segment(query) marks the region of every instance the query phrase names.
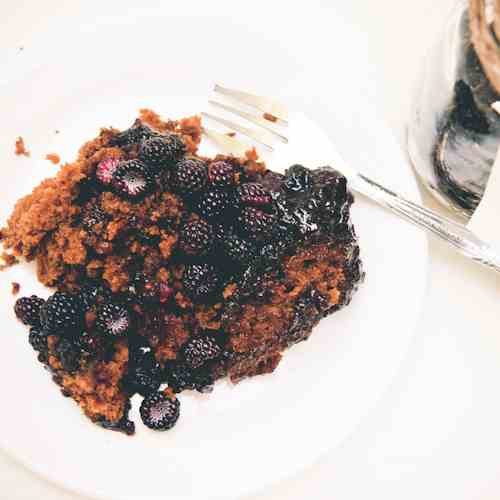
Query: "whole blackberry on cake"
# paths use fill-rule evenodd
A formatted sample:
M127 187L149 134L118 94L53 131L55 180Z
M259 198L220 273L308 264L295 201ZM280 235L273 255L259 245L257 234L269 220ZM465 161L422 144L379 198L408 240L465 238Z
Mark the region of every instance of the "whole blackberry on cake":
M208 168L208 176L210 183L214 186L218 188L228 188L234 185L236 181L236 178L234 166L229 162L224 160L220 160L211 163Z
M206 255L210 250L214 241L214 234L213 229L210 224L201 219L197 219L187 223L180 231L179 243L182 250L187 254L201 256Z
M120 162L113 175L112 183L114 191L121 197L135 201L139 200L153 191L155 185L152 174L146 165L142 162L138 160L129 160Z
M205 162L196 158L185 157L178 162L173 171L170 182L173 189L182 195L190 196L201 192L205 187L208 181L207 166Z
M14 307L15 313L18 319L22 322L27 325L34 326L38 326L40 323L40 307L44 304L45 300L33 295L30 297L22 297L17 300Z
M185 153L185 146L180 137L175 134L169 134L167 135L156 136L145 140L141 143L139 151L139 159L153 169L157 170L162 167L167 167L171 165Z
M206 363L207 361L215 359L220 356L222 349L212 337L208 336L198 336L190 339L182 348L182 355L189 367L195 369L200 367Z
M63 292L57 292L50 296L40 308L40 319L41 325L44 330L53 334L61 335L70 338L75 337L81 333L83 322L83 314L84 310L83 305L79 297Z
M215 189L211 189L201 195L196 207L201 216L209 220L222 219L230 210L232 202L232 198L230 194L224 190Z
M112 303L104 303L97 308L95 324L98 330L105 335L111 338L120 337L126 335L131 327L131 317L126 307L120 304Z
M217 271L214 266L206 263L202 264L193 264L186 266L182 278L182 282L185 290L193 299L200 300L211 297L217 290L219 285L219 276Z

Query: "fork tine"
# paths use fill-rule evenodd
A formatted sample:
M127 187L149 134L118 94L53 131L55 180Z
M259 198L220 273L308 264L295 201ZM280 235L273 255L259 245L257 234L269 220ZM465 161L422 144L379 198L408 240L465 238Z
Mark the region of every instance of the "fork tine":
M220 108L237 115L247 120L264 129L268 132L276 137L282 142L286 144L288 143L288 138L274 130L269 127L267 121L265 119L237 109L222 103L216 102L218 101L209 100L209 104Z
M266 142L266 132L262 130L253 130L230 121L213 115L202 111L202 115L229 128L235 130L252 139L260 144L270 151L274 151L274 148Z
M219 146L225 151L239 157L244 157L246 152L250 149L250 147L234 138L229 136L204 127L202 127L202 131L208 138L214 142Z
M214 92L227 96L235 100L242 102L263 112L271 115L275 117L284 125L288 125L288 113L286 107L277 102L271 100L267 98L236 90L223 87L215 83Z

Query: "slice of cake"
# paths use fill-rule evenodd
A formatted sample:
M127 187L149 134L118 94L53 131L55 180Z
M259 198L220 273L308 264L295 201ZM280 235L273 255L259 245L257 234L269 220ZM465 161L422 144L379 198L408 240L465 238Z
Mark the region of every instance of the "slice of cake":
M89 418L106 427L133 433L133 423L127 419L132 394L145 396L140 409L142 419L149 428L164 430L174 426L181 408L176 394L185 390L210 391L216 378L228 376L234 381L275 370L285 349L309 337L316 322L348 304L363 276L356 236L348 215L353 198L347 189L345 178L329 166L313 170L294 164L283 175L267 170L252 151L244 158L221 156L210 159L196 154L202 131L198 117L166 122L147 109L133 125L123 132L104 128L98 137L83 146L75 163L64 165L56 176L42 182L31 194L19 200L2 233L4 247L16 256L36 261L39 281L58 290L46 300L34 296L19 298L14 309L18 318L30 327L29 340L40 360L50 368L64 395L74 398Z

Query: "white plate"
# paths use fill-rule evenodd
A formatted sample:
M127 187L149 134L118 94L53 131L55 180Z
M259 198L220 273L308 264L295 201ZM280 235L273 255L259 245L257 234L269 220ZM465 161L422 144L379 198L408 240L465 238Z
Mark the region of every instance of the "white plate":
M182 417L172 432L152 433L138 424L135 438L103 430L87 422L73 402L62 398L48 375L42 371L28 345L26 330L13 318L9 281L20 281L23 294L37 292L48 295L35 281L33 265L16 266L2 275L2 313L4 325L0 341L4 410L0 414L0 446L20 461L48 479L89 496L110 499L183 499L232 498L252 492L303 468L346 437L375 404L397 370L411 340L424 290L427 258L426 239L417 230L360 199L353 210L368 278L349 308L320 323L310 341L292 348L275 374L246 381L235 387L221 381L209 396L182 395ZM251 14L237 20L211 12L209 17L174 12L170 3L152 10L129 9L125 15L101 16L100 22L82 16L78 22L79 34L70 37L59 31L26 49L23 60L8 60L9 79L1 89L0 155L2 191L0 214L4 221L16 199L56 168L41 159L46 153L57 152L67 161L74 157L77 147L102 125L128 126L139 107L149 107L173 116L199 111L214 80L271 95L294 95L296 104L329 133L344 156L367 172L378 166L392 185L418 200L418 190L402 155L386 128L379 122L371 105L368 67L356 46L357 36L330 14L327 22L315 10L318 39L300 40L300 21L291 11L283 27L269 11L266 20L252 20ZM32 153L32 159L13 158L12 149L16 135L23 135ZM320 66L308 60L314 47L315 59L338 66L339 79L323 74ZM330 33L328 50L322 33ZM349 44L349 55L342 49Z

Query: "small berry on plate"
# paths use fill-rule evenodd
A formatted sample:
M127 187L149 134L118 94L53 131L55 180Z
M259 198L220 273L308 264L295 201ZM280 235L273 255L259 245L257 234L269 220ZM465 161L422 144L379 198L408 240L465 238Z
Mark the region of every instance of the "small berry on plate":
M114 174L112 183L114 190L118 195L131 200L137 200L151 193L155 186L153 178L150 171L144 163L138 160L121 161Z
M180 404L177 398L168 396L161 392L152 392L145 397L140 406L140 412L141 418L144 424L151 429L164 431L173 427L176 423L179 417L180 411Z
M38 326L40 323L40 307L44 304L45 300L34 295L30 297L22 297L16 300L14 308L16 316L20 321L27 325L34 326Z

